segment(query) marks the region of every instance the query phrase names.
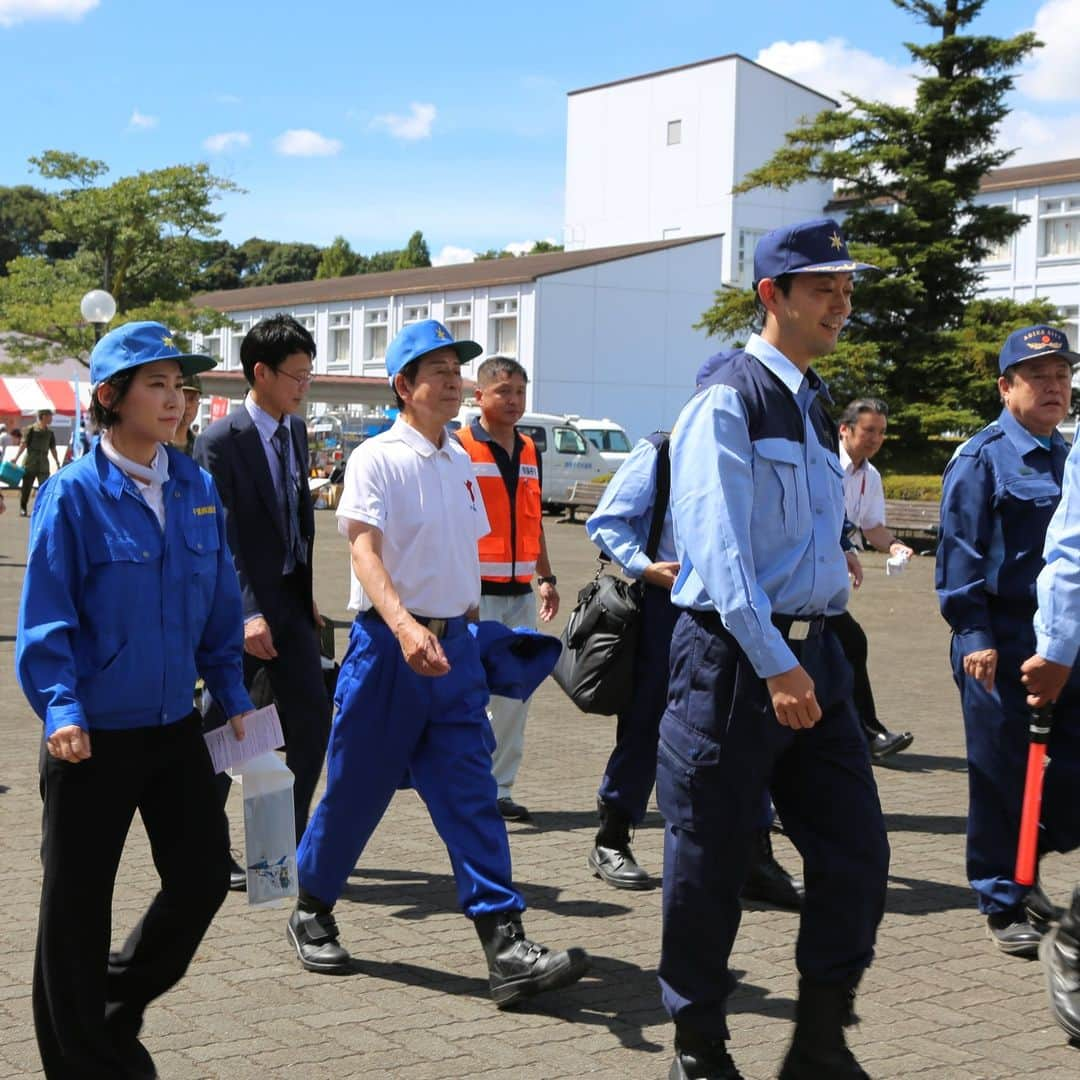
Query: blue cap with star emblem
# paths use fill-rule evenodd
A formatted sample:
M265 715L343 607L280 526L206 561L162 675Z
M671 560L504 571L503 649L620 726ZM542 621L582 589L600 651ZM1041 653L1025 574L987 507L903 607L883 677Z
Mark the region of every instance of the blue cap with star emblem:
M407 364L441 348L450 347L456 352L461 363L466 363L483 352L482 346L471 340L455 341L445 326L436 320L429 319L405 325L395 337L388 347L385 360L389 383L393 387L394 378Z
M754 255L754 286L764 278L774 278L791 273L842 273L879 269L873 265L853 260L848 252L846 242L837 222L830 218L818 218L773 230L758 240Z
M216 360L209 356L183 353L177 348L171 331L161 323L151 321L128 322L108 332L97 342L90 356L90 381L95 385L122 371L161 360L173 360L179 363L182 375L187 376L210 370L216 366Z
M1059 355L1073 365L1080 364L1080 354L1071 350L1065 333L1059 329L1041 324L1020 329L1009 335L999 355L999 371L1004 374L1006 369L1025 360L1044 356Z

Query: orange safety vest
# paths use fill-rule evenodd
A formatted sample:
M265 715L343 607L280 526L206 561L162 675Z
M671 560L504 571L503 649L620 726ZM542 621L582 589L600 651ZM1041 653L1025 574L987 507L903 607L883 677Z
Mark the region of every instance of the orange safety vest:
M469 426L463 426L456 434L472 460L491 530L478 544L482 581L529 583L535 571L541 540L541 494L536 450L532 438L518 433L524 444L521 450L515 504L511 506L506 485L489 444L476 438Z

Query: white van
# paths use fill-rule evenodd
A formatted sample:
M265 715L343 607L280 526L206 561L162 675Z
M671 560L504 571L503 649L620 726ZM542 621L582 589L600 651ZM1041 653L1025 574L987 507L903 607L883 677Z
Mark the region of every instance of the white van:
M516 426L519 431L533 439L541 459L543 484L542 499L544 506L553 508L566 506L572 486L578 481L587 482L610 476L616 467L606 462L597 449L574 424L561 415L526 412ZM471 423L480 415L480 410L473 406L464 406L449 426L453 429Z
M599 419L589 419L570 414L566 417L597 449L613 471L618 469L631 453L632 445L624 429L617 423L607 418Z

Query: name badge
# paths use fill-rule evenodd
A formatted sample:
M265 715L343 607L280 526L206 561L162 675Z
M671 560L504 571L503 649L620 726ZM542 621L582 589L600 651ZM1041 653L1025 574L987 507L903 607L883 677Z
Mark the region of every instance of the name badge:
M204 506L194 507L193 510L194 515L201 516L211 514L216 514L216 506L212 504Z

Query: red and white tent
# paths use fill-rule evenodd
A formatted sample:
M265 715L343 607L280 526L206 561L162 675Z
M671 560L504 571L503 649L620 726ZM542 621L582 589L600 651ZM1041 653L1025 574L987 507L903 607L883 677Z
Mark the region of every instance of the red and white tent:
M23 416L35 417L40 410L51 409L56 415L74 417L76 409L76 384L83 412L89 408L91 386L88 379L79 381L71 380L8 376L0 378L0 416L9 417Z

